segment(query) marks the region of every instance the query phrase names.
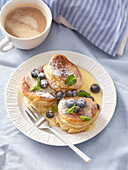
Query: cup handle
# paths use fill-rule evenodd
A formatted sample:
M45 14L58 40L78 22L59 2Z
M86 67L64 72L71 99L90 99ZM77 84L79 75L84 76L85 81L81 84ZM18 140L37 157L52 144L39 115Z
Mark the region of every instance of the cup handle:
M13 43L10 41L11 40L6 37L0 42L0 51L5 52L8 51L14 48L14 46ZM9 45L7 45L6 48L5 46L7 43L9 43ZM10 42L10 43L9 43Z

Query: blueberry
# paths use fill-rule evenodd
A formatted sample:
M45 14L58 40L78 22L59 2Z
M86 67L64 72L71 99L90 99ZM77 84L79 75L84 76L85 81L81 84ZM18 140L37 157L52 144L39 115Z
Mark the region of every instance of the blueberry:
M66 102L67 107L69 108L73 107L76 103L74 99L68 99Z
M64 93L61 91L59 91L56 95L57 100L61 100L64 96Z
M49 84L47 80L45 79L41 80L40 83L41 88L44 88L42 89L47 88L48 84Z
M101 109L100 108L100 105L99 104L95 104L97 105L97 110Z
M47 78L46 77L44 73L42 71L40 74L39 72L38 78L39 76L40 80Z
M73 90L72 91L72 97L76 97L78 95L78 91L75 89Z
M93 84L92 86L91 84L90 90L94 93L98 93L100 90L100 86L97 84Z
M87 92L85 90L81 90L78 92Z
M39 74L40 73L38 69L34 69L31 71L31 75L33 78L37 78Z
M81 99L78 99L76 103L78 107L79 106L80 108L84 108L86 105L86 103L85 99L79 98Z
M94 101L94 97L92 96L87 97L93 100L91 101Z
M80 109L80 107L79 106L75 106L74 112L77 113L79 113Z
M72 96L72 92L69 90L70 91L66 91L65 94L66 97L71 97Z
M50 111L49 111L46 113L46 117L49 118L53 118L54 116L54 112Z

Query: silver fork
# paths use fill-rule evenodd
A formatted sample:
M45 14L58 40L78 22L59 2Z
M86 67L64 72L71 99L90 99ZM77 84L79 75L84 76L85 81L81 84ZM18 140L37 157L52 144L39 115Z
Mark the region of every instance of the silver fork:
M34 125L40 129L44 129L48 129L52 132L66 144L76 153L86 162L90 162L91 160L90 158L81 151L75 146L71 143L64 137L51 127L49 125L49 121L44 117L32 106L30 107L33 109L29 109L28 107L29 111L25 110L25 111L30 119L34 124ZM40 127L40 125L42 125L41 128Z

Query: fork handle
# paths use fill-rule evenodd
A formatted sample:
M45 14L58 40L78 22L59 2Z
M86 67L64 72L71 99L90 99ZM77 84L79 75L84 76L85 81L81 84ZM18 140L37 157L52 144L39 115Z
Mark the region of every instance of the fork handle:
M65 143L76 153L86 162L90 162L92 160L90 158L75 146L66 139L64 138L66 137L64 137L51 127L49 127L50 132L51 131Z

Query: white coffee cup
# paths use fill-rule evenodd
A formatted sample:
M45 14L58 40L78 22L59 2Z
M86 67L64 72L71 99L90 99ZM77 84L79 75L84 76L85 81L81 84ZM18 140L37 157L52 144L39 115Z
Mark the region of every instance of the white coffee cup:
M3 33L5 37L0 43L0 51L5 52L10 50L15 47L17 48L26 50L34 48L41 44L46 38L48 35L51 27L52 21L52 16L51 12L49 8L43 1L39 0L11 0L5 4L2 8L0 14L0 25L2 32ZM7 12L12 8L16 6L21 6L19 7L26 6L31 6L31 5L35 7L37 6L41 8L39 9L42 9L42 11L46 19L46 23L47 22L45 30L40 34L34 37L28 38L18 38L9 34L4 28L4 18ZM9 45L6 44L10 43L9 44Z

